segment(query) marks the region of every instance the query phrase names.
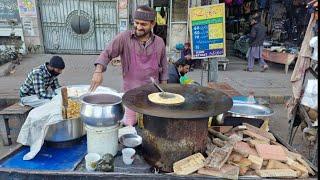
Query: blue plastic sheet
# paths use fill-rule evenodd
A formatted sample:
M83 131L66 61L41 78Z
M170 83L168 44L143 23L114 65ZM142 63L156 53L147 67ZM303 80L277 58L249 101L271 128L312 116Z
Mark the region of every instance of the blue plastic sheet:
M43 146L39 152L34 159L28 161L24 161L23 156L31 149L28 147L22 147L17 153L10 157L5 161L0 164L0 167L9 168L14 168L28 170L49 170L66 171L70 171L74 170L78 163L83 159L87 152L87 147L86 138L82 138L80 142L70 147L64 148L56 148Z

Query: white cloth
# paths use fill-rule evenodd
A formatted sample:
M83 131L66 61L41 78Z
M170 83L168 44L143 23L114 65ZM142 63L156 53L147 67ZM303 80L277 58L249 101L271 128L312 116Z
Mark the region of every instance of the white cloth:
M314 36L316 37L311 38L309 45L313 48L313 53L311 57L312 60L318 61L318 36Z
M33 95L29 96L21 97L20 101L22 105L25 105L30 106L36 108L34 107L38 107L46 103L50 102L50 100L48 99L38 99L40 98L36 95Z
M62 112L62 100L60 88L56 90L57 95L52 98L49 102L41 106L37 107L30 111L26 120L21 129L18 137L17 142L30 147L30 152L24 155L23 160L30 160L34 158L40 150L44 142L45 137L49 126L56 123L63 121ZM76 86L71 86L72 90L68 88L68 97L80 96L87 92L88 92L89 85L83 85L79 86L75 85ZM118 92L112 89L100 86L94 93L106 93L122 97Z
M62 114L61 106L62 102L61 94L60 94L53 97L51 101L41 106L37 107L30 111L26 120L21 129L18 137L17 142L25 145L30 146L30 152L23 156L23 160L29 160L33 159L40 150L44 141L45 136L49 125L57 123L63 121Z

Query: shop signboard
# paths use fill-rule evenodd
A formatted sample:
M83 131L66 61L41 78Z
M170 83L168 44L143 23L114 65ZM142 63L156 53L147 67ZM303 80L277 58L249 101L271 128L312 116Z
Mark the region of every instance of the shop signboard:
M225 24L225 3L221 3L212 5L195 7L189 9L189 23L191 39L192 57L196 59L208 58L219 57L226 57Z

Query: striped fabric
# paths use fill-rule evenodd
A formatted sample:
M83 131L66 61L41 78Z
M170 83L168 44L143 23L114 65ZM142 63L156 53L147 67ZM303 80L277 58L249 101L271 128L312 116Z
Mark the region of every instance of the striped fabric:
M41 99L50 99L57 94L53 91L56 89L60 87L57 77L51 75L49 71L47 69L46 64L41 65L38 67L33 69L28 75L24 83L20 88L20 97L23 97L32 95L36 95ZM51 87L51 90L47 88Z

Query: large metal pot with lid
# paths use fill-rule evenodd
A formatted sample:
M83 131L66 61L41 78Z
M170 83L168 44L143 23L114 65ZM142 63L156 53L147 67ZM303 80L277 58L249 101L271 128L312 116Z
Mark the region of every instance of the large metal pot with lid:
M124 109L122 103L122 98L119 96L111 94L99 93L90 93L82 96L80 98L81 103L82 103L80 112L81 118L86 125L97 127L102 127L113 126L115 125L123 118L124 114Z

